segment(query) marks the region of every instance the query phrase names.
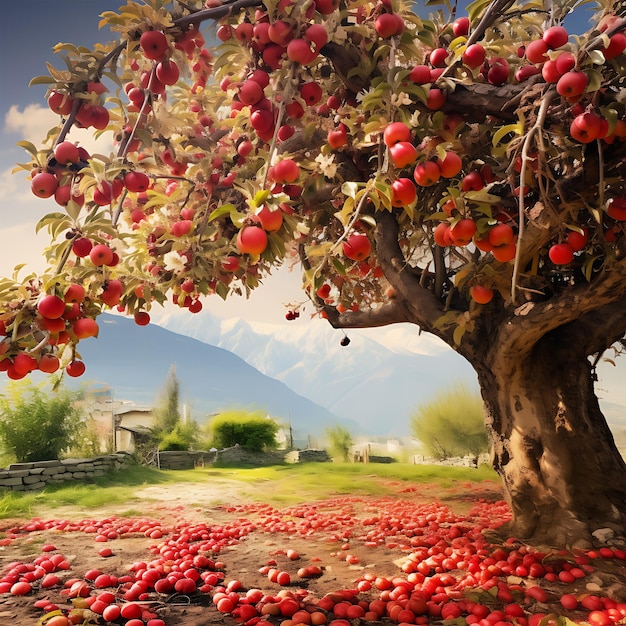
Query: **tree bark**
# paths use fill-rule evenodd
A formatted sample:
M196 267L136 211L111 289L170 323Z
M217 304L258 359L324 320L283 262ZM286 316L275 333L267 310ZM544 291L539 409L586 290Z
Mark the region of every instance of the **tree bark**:
M495 470L500 474L513 515L512 521L506 530L510 535L537 544L584 547L591 544L593 531L607 527L623 534L626 528L626 465L616 446L611 432L601 411L594 390L595 373L590 361L575 350L577 360L572 360L572 350L563 339L571 340L571 334L556 329L538 341L530 353L516 361L493 345L482 358L474 361L486 410L486 420Z

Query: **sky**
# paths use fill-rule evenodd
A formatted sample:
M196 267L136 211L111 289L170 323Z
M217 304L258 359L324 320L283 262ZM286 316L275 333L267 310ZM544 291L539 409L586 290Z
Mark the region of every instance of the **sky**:
M107 10L118 10L121 0L30 0L26 2L12 2L3 7L3 18L0 25L0 276L11 276L15 264L27 262L29 271L44 270L42 250L49 242L46 233L38 237L34 233L36 223L41 216L57 207L53 200L42 200L32 196L25 173L10 174L16 162L28 160L25 151L15 144L24 138L38 145L49 129L57 124L59 118L50 112L45 102L45 86L27 86L31 78L46 73L46 61L60 67L62 62L52 53L52 47L60 41L89 46L112 39L110 33L97 30L100 13ZM254 291L250 299L232 298L225 302L216 296L204 299L204 305L212 314L222 318L241 317L252 323L294 324L285 321L286 303L304 301L298 272L280 271L265 280L263 287ZM621 389L621 373L626 365L608 369L601 382L607 396L606 389ZM73 130L70 139L77 140L91 152L96 147L87 135L75 134ZM611 391L607 394L615 400L626 404L626 391L618 393ZM571 30L584 28L586 17L569 26ZM377 330L361 331L376 339ZM416 329L412 327L409 331L414 338ZM320 320L314 323L326 324Z
M33 76L47 74L46 61L62 68L62 63L51 50L59 41L88 46L113 39L110 31L98 31L99 16L103 11L117 10L122 2L118 0L30 0L9 4L3 11L3 18L0 22L0 162L0 210L2 217L0 229L0 276L11 276L16 263L28 262L28 270L43 270L45 265L40 251L49 243L46 232L37 238L33 228L42 215L58 208L54 201L35 198L30 191L26 172L10 173L16 163L28 161L27 153L15 143L26 138L38 146L49 129L58 123L58 117L49 111L45 101L46 86L27 86ZM221 317L240 316L266 322L283 322L287 303L303 300L299 275L284 270L264 281L264 289L257 289L250 299L236 298L224 302L218 297L205 299L204 305ZM95 142L87 135L73 130L70 139L79 140L90 152Z

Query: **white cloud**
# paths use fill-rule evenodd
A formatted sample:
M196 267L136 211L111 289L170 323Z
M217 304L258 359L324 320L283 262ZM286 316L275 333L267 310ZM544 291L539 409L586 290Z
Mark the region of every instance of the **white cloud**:
M0 172L0 201L10 200L13 206L27 201L32 194L30 190L30 186L27 180L28 173L24 171L12 174L13 167L4 171Z
M23 277L32 272L40 273L46 269L46 262L43 255L44 248L50 243L47 232L43 231L38 235L34 234L34 223L23 223L8 227L3 227L0 231L0 237L2 253L0 257L0 277L11 277L15 266L21 264L26 264L25 268L21 270L19 276Z
M12 105L5 116L3 132L17 134L23 140L29 141L36 146L40 146L47 136L49 131L59 125L59 116L46 107L39 104L28 104L21 110L18 105ZM72 128L67 139L76 142L90 153L108 154L113 150L113 146L110 133L103 135L96 139L93 135L93 130Z

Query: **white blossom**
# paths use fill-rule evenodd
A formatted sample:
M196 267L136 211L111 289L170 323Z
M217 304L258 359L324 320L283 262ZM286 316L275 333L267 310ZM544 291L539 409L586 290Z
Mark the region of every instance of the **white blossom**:
M335 178L337 171L337 165L334 161L334 154L326 155L320 153L315 160L319 165L321 171L325 177L330 178Z
M170 251L164 255L163 259L164 263L164 267L166 270L174 272L175 274L179 274L185 270L186 260L176 251Z
M396 93L392 94L391 98L391 102L392 106L397 107L408 105L412 103L411 99L407 94L403 92Z
M374 88L370 88L367 90L363 90L359 92L356 96L356 98L357 102L362 103L365 98L369 95L374 92Z

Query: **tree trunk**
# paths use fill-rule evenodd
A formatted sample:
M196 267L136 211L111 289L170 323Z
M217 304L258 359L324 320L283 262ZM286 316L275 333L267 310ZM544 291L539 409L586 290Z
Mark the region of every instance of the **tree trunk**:
M493 346L479 359L471 359L477 372L486 408L486 418L495 470L501 475L507 499L512 509L513 519L506 531L512 536L535 543L562 546L583 546L591 544L591 533L600 528L611 528L619 534L626 530L626 466L600 409L594 390L594 370L588 359L580 355L572 362L572 347L555 330L540 340L530 352L516 360Z

